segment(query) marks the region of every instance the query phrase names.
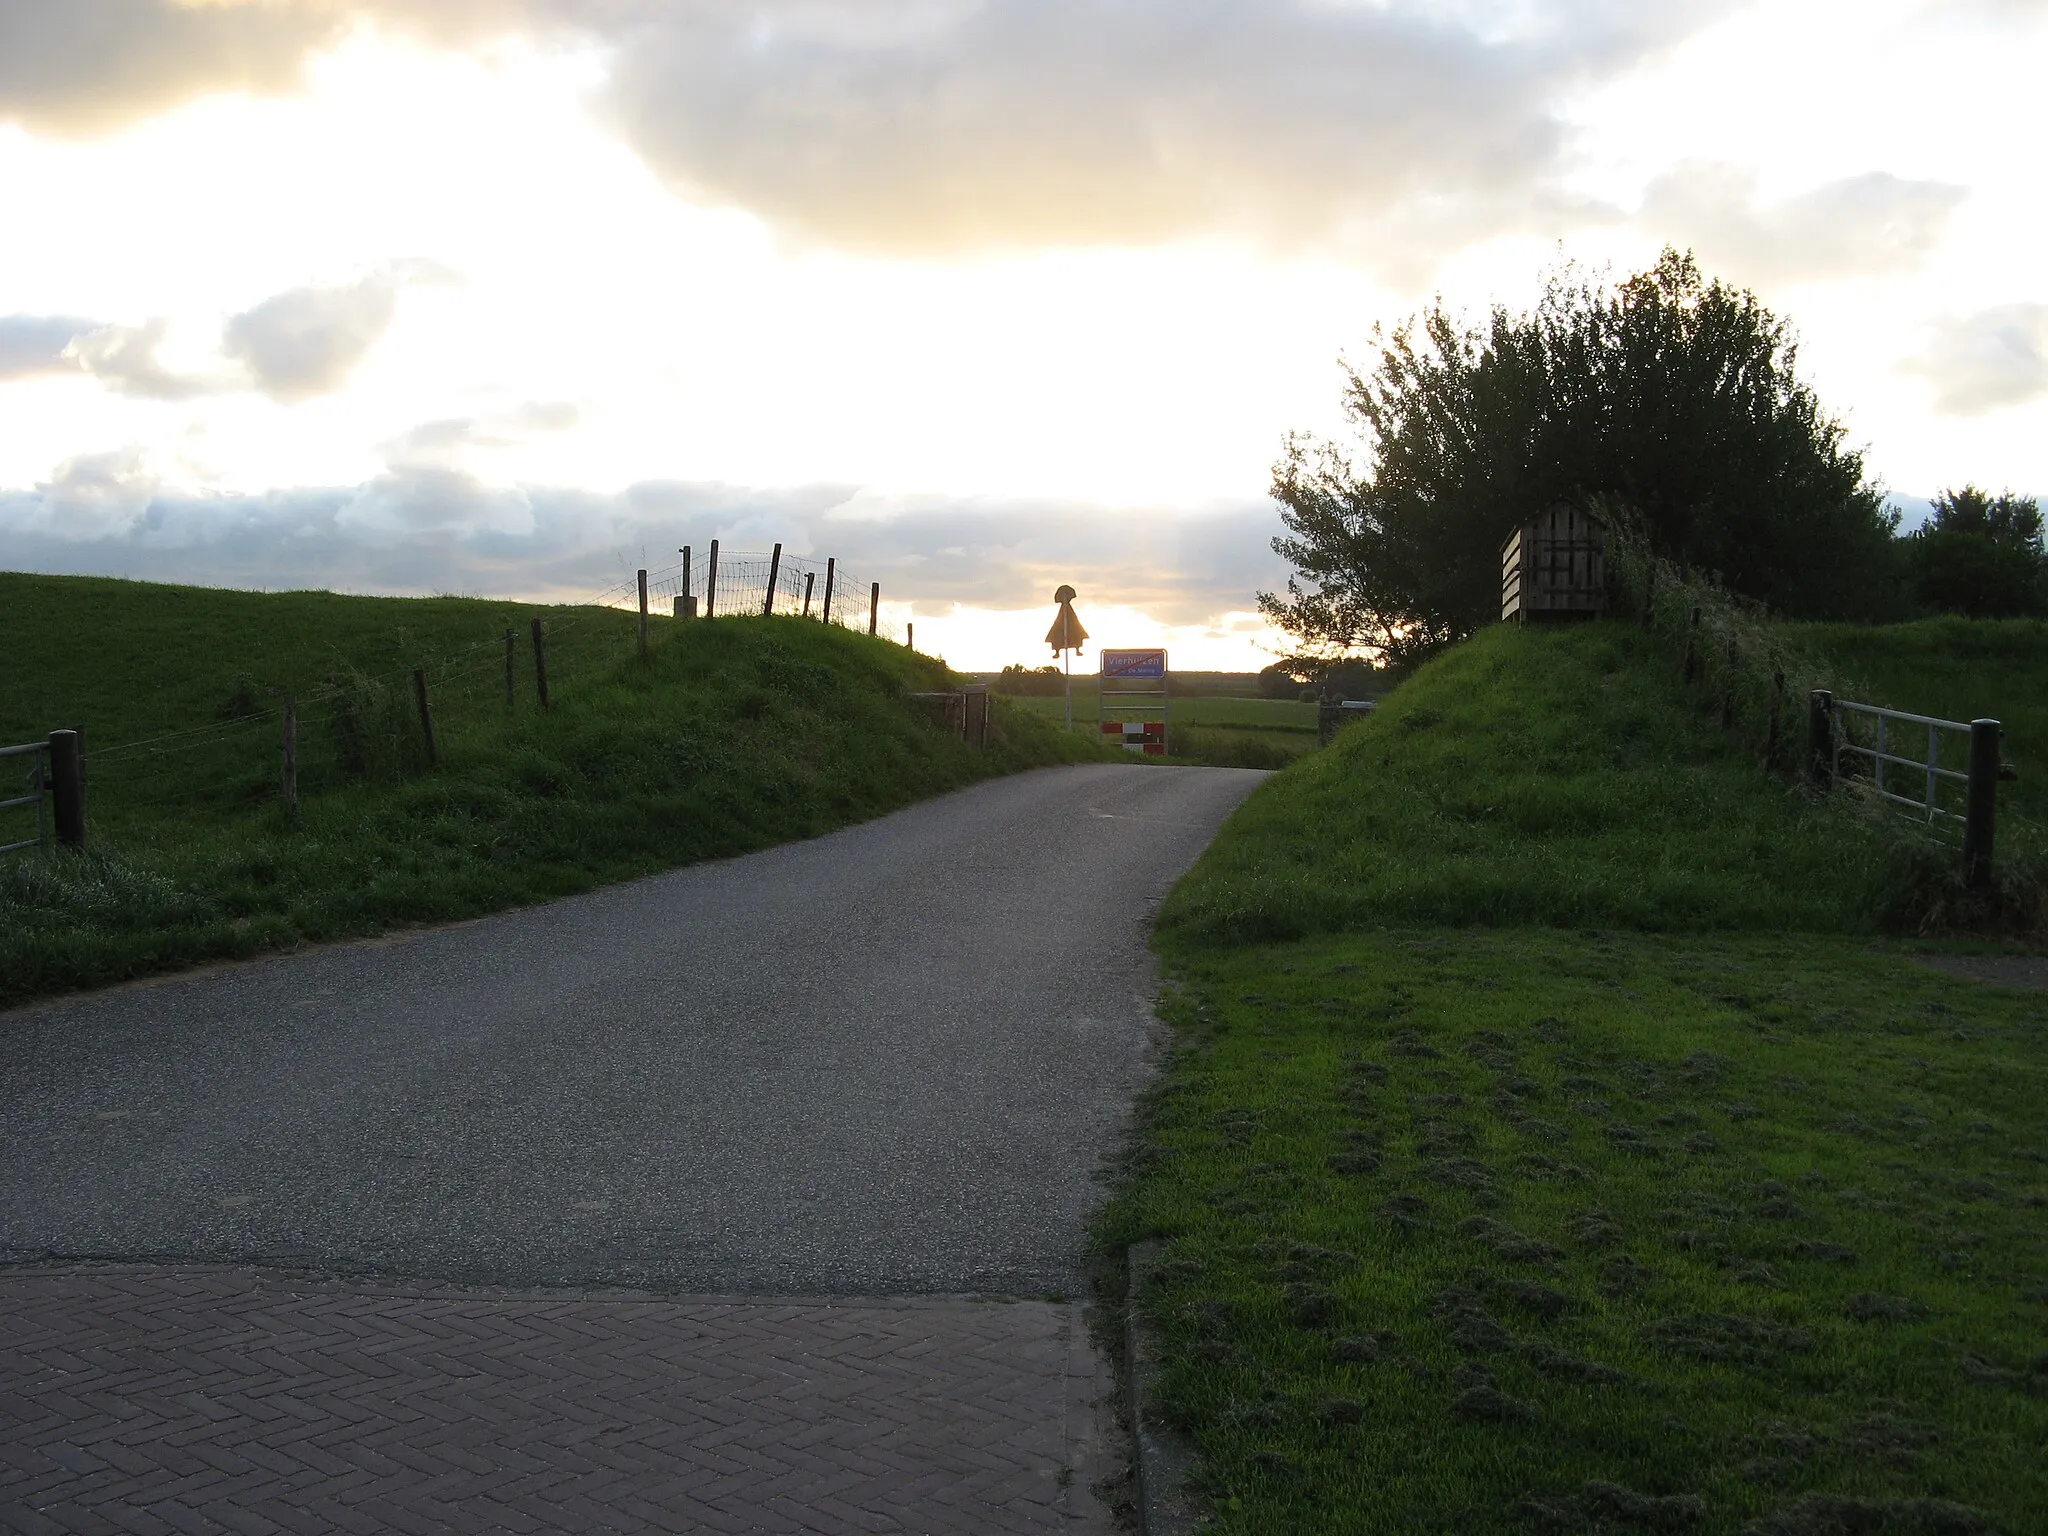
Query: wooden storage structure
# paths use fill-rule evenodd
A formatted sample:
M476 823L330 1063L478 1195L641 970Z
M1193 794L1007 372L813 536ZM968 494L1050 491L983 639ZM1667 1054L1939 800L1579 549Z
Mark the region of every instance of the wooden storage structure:
M1596 618L1606 611L1606 576L1604 562L1604 532L1600 522L1582 509L1560 505L1536 516L1511 533L1502 548L1502 621L1547 622Z

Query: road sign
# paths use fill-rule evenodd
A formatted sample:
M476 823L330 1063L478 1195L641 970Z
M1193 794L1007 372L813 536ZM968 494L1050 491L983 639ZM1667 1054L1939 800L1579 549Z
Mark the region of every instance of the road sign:
M1167 656L1165 649L1103 649L1099 651L1098 721L1103 736L1119 739L1127 749L1153 755L1166 755L1169 751L1168 731L1170 710Z
M1102 677L1106 682L1112 679L1133 680L1161 680L1167 676L1167 652L1163 649L1127 650L1105 650L1100 652Z

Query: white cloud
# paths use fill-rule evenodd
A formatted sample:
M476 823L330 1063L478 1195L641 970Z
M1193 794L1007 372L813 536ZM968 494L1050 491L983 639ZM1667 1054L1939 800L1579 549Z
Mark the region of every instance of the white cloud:
M21 315L0 316L0 381L77 372L81 364L68 350L75 339L99 327L97 322L74 317Z
M130 447L66 459L36 491L28 526L61 541L74 544L116 538L132 530L147 511L160 486L140 448Z
M534 510L525 492L516 488L495 488L460 470L423 464L402 466L360 488L335 514L336 531L376 546L423 539L438 541L482 535L528 536L534 531Z
M222 351L245 366L259 390L282 402L297 401L340 389L357 366L386 334L396 314L398 293L404 282L422 276L416 267L389 266L348 285L299 287L282 292L229 319L223 330Z
M1729 269L1747 283L1774 284L1896 271L1916 266L1933 250L1967 193L1963 187L1938 181L1906 180L1880 171L1839 179L1772 202L1759 198L1755 172L1737 167L1689 161L1650 182L1639 218L1656 239L1696 250L1709 265Z
M2048 393L2048 303L2014 303L1984 310L1969 316L1938 323L1927 347L1907 368L1933 383L1937 408L1952 415L1974 415L2030 401Z
M116 393L164 401L185 400L223 388L221 379L179 372L163 364L158 353L170 330L166 321L158 317L137 325L106 325L75 339L68 350L84 370Z

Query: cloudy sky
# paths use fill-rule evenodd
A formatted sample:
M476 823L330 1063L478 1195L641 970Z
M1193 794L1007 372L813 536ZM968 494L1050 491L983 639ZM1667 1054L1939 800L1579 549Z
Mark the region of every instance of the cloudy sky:
M1528 302L1559 253L1625 274L1675 242L1796 322L1802 368L1902 504L1957 482L2048 491L2048 191L2037 95L2048 55L2046 0L742 0L0 0L0 566L261 586L570 597L703 542L840 555L918 621L920 645L968 667L1039 658L1052 585L1071 580L1098 641L1172 644L1178 666L1257 666L1269 658L1252 594L1278 580L1266 483L1285 431L1336 429L1337 359L1436 294L1464 311Z

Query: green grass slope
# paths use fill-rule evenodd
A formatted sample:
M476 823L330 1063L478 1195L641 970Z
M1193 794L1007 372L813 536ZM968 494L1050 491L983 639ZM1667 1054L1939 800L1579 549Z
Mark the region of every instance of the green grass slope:
M1546 631L1496 626L1420 670L1364 721L1254 794L1162 910L1161 929L1169 938L1268 939L1407 922L1565 925L1653 929L1786 927L1838 931L1868 927L1885 863L1882 846L1845 830L1843 814L1765 777L1706 723L1706 705L1683 689L1652 637L1625 623Z
M906 694L950 685L941 663L869 637L789 618L658 624L649 662L636 658L634 616L600 609L536 609L503 603L247 593L15 575L0 576L10 683L0 702L0 741L30 740L72 723L87 730L92 847L86 855L0 859L0 1003L258 950L485 913L708 857L736 854L868 818L995 772L1104 754L999 703L993 748L980 753L937 729ZM291 819L280 805L280 703L286 689L300 700L303 808ZM550 630L551 711L534 700L526 621L538 612ZM440 763L430 768L414 708L410 668L428 672ZM517 703L505 705L502 633L518 630Z
M1158 930L1178 1048L1144 1114L1097 1238L1114 1299L1127 1243L1159 1238L1164 1254L1136 1305L1159 1338L1160 1411L1194 1441L1207 1530L1236 1533L1692 1532L1702 1536L1895 1536L2048 1530L2048 1227L2048 999L1942 976L1874 938L1899 872L1897 835L1842 795L1822 802L1759 772L1650 634L1613 623L1553 633L1492 629L1423 669L1334 745L1267 781L1168 898ZM1915 685L1947 666L1940 646L1904 638L1885 687Z

